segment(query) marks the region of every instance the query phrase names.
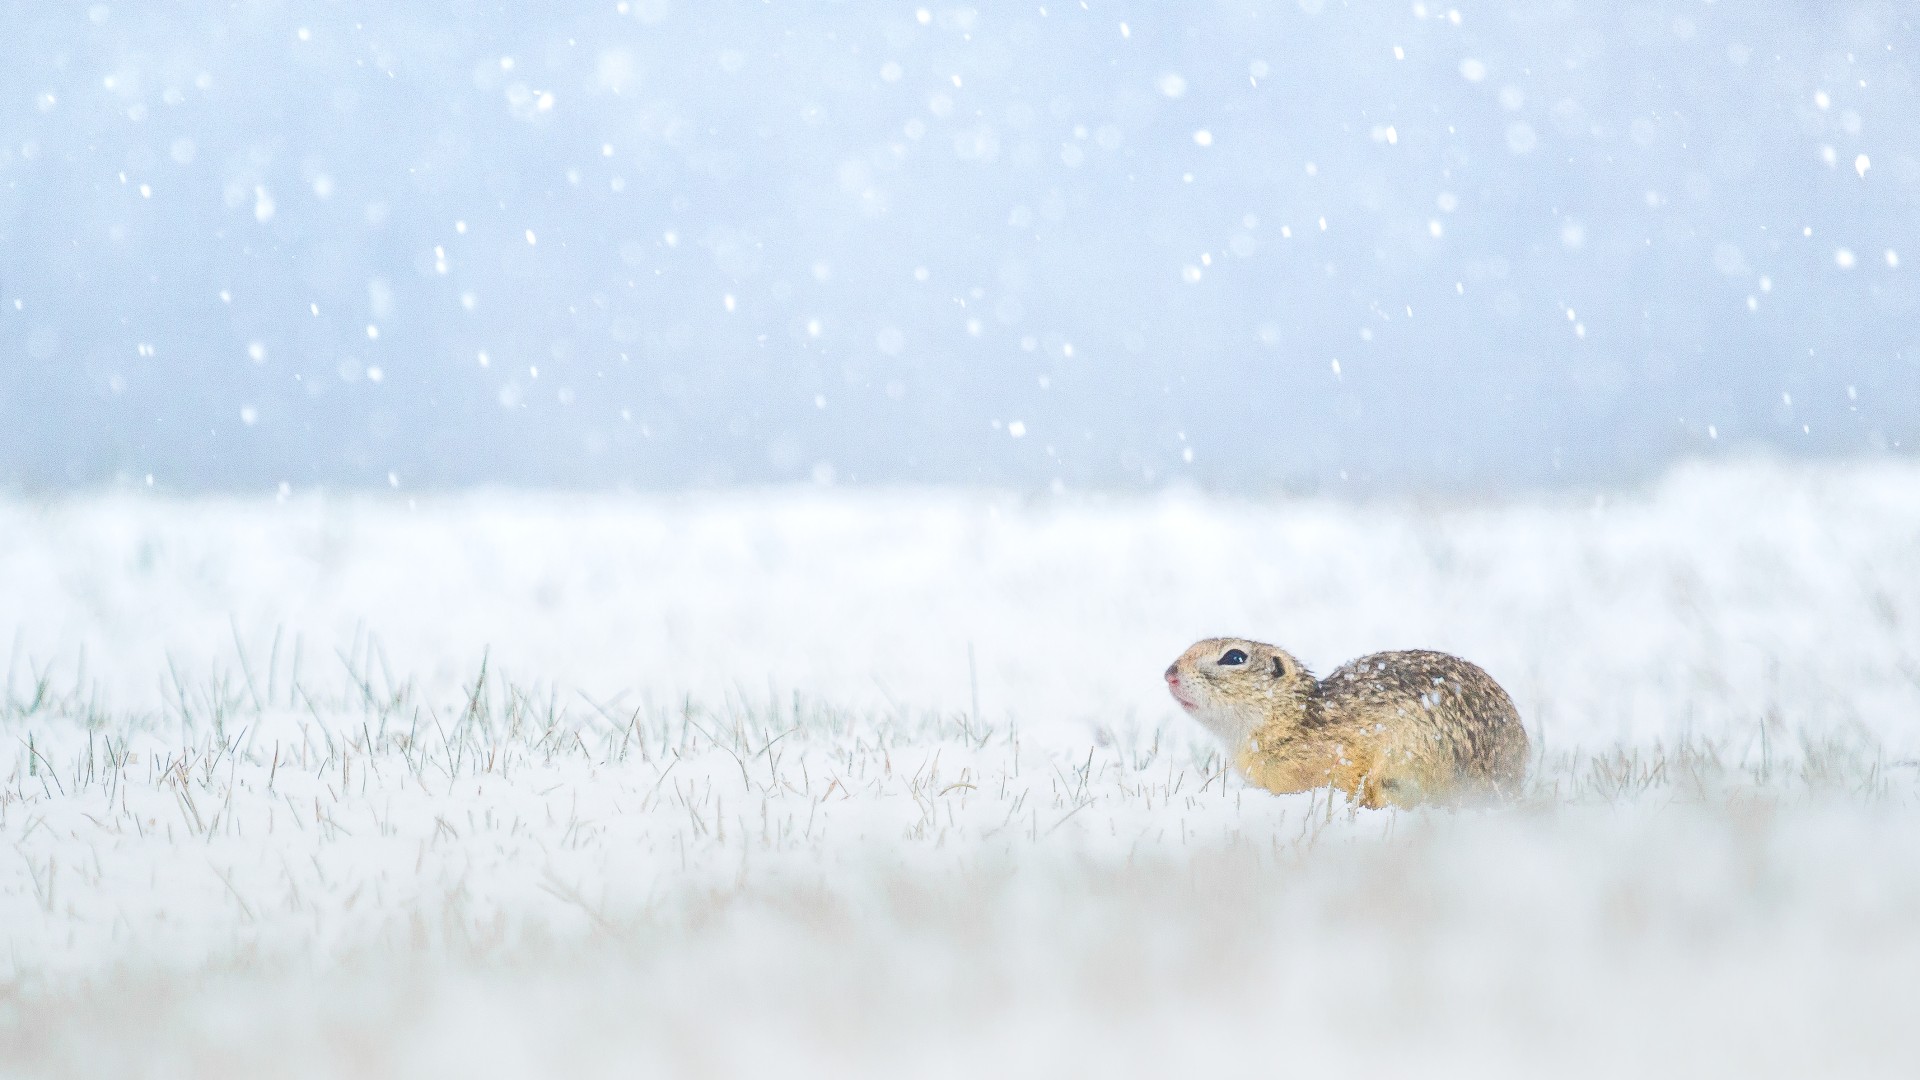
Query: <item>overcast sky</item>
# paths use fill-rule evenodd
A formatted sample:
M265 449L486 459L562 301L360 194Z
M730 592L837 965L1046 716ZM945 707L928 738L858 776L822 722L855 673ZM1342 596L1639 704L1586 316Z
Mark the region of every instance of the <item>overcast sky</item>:
M1875 3L1432 4L1035 2L963 8L857 3L457 3L28 4L14 0L0 42L0 485L37 490L127 481L180 490L512 484L648 488L745 482L929 482L1110 489L1184 482L1231 489L1474 489L1634 478L1681 456L1754 448L1818 456L1909 452L1920 430L1920 103L1911 8Z

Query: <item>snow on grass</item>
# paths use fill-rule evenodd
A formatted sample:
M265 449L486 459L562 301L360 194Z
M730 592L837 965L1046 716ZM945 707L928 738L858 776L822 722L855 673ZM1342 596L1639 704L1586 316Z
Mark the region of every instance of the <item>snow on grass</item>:
M475 496L421 502L176 502L116 496L0 509L0 585L16 635L0 729L0 1070L29 1075L953 1074L1243 1074L1359 1068L1452 1073L1897 1073L1919 951L1920 867L1904 854L1920 821L1920 469L1748 466L1687 470L1643 496L1437 508L1171 499L1037 504L963 493L797 494L648 499ZM1476 813L1360 811L1323 795L1267 796L1223 774L1221 756L1163 697L1158 671L1190 638L1228 631L1286 642L1322 669L1375 647L1437 645L1478 659L1515 691L1539 750L1531 794L1513 809Z

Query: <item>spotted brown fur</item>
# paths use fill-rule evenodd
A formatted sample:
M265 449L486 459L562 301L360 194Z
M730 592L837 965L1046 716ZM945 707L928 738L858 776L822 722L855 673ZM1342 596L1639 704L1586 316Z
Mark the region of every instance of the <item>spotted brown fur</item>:
M1215 638L1195 643L1167 670L1167 680L1177 700L1233 748L1236 766L1251 782L1275 792L1293 792L1331 785L1367 807L1495 798L1517 794L1524 782L1529 752L1527 737L1511 698L1482 668L1455 656L1422 650L1377 653L1352 660L1320 680L1288 653L1269 645L1238 638Z

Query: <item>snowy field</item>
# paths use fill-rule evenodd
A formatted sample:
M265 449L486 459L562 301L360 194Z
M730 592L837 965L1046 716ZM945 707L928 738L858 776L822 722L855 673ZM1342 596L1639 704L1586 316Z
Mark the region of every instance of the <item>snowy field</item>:
M1816 467L1758 463L1687 466L1646 491L1447 505L1201 497L1023 499L971 492L794 490L667 497L522 495L180 500L125 494L0 504L0 631L9 650L0 747L0 1074L105 1076L920 1075L1332 1075L1352 1069L1471 1075L1910 1075L1920 923L1920 466L1898 463ZM1248 791L1165 696L1159 672L1193 638L1230 632L1282 643L1322 672L1366 650L1423 645L1472 657L1511 689L1538 751L1532 796L1498 813L1355 811L1334 800Z

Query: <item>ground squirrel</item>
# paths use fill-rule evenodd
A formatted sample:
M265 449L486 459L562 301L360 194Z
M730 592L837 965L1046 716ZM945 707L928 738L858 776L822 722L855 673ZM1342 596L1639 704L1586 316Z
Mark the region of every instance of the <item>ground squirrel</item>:
M1431 651L1380 652L1353 660L1319 681L1295 657L1270 645L1235 637L1198 641L1165 670L1173 698L1227 744L1238 770L1251 782L1276 793L1299 792L1331 784L1365 807L1412 806L1423 802L1495 798L1519 793L1529 757L1528 740L1511 699L1483 669L1458 657Z

